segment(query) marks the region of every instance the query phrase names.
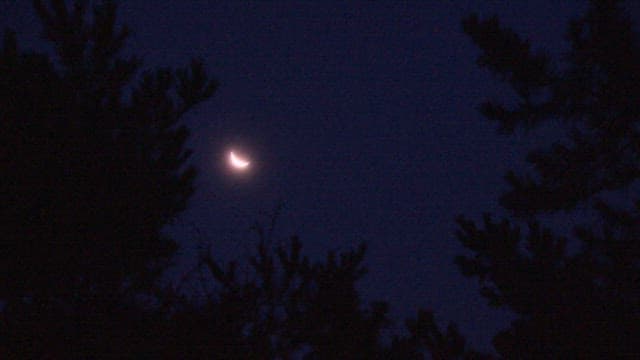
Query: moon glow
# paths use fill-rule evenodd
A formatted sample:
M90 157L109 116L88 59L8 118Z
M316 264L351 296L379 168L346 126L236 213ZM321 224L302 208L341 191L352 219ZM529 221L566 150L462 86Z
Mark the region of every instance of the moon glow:
M236 169L243 170L247 168L250 164L248 160L238 157L232 150L229 154L229 162L232 167Z

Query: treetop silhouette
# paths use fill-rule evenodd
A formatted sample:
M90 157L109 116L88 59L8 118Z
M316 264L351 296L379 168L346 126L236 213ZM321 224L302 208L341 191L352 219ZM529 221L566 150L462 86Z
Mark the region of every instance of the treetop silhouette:
M161 228L184 209L193 190L194 168L187 163L191 151L183 148L189 132L180 121L183 114L198 103L210 97L216 89L216 82L209 79L200 60L195 60L186 68L177 70L163 69L145 72L136 80L141 64L137 58L125 58L120 55L129 33L128 28L116 25L116 7L113 1L102 1L93 8L89 18L86 2L77 1L69 8L63 0L33 1L34 6L43 25L43 36L54 45L55 57L51 59L43 54L21 52L14 33L6 30L0 58L0 107L3 175L0 186L3 199L3 250L0 256L0 297L14 299L25 297L66 297L78 291L118 291L126 279L131 287L148 283L169 259L175 248L174 241L161 234Z
M514 107L509 108L494 101L485 102L480 109L486 118L497 122L502 132L511 133L517 128L532 128L544 121L555 121L565 128L567 133L548 149L537 149L529 153L527 160L532 166L533 174L518 175L511 171L505 176L512 188L500 198L501 204L514 215L514 220L494 220L491 215L485 214L482 227L461 216L457 218L459 239L474 255L457 257L456 261L465 275L477 277L482 285L482 293L493 306L509 308L519 316L509 328L494 337L494 346L506 358L522 358L631 356L640 352L633 334L639 333L640 279L640 216L637 198L634 206L619 210L611 204L605 192L632 189L640 176L640 47L632 26L619 1L593 0L584 16L571 22L567 35L571 47L562 64L553 64L545 53L532 53L529 42L522 39L512 30L501 27L496 17L482 20L472 15L463 21L463 29L482 51L477 63L496 74L513 88L519 99ZM571 236L558 236L542 225L540 215L579 208L593 208L600 218L598 222L577 226ZM568 251L568 243L578 243L578 251ZM520 231L523 221L528 232Z

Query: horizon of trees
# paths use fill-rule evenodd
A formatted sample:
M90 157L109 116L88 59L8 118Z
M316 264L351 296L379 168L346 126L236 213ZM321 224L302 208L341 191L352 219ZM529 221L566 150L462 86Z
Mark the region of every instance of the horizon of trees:
M534 149L528 156L532 173L505 175L512 188L499 199L510 215L499 221L487 214L479 225L462 216L456 217L458 239L472 254L454 259L463 274L479 280L482 294L493 307L508 309L517 316L510 326L492 338L497 356L471 350L454 324L440 329L431 311L422 310L405 322L405 334L395 334L387 345L381 333L390 323L386 301L365 304L356 290L356 282L364 276L365 244L350 251L328 253L324 259L312 261L302 253L302 241L294 236L282 245L271 246L267 234L260 231L248 274L238 274L238 262L218 263L207 248L198 255L197 272L207 271L217 286L198 304L174 288L160 286L157 281L176 250L175 241L162 233L162 227L186 208L196 171L188 162L190 151L184 147L189 131L181 122L183 114L212 96L218 86L197 58L184 68L143 70L140 60L120 55L129 31L116 23L116 2L104 0L89 8L84 1L34 0L34 8L43 24L43 36L54 45L56 57L22 51L12 31L6 31L0 55L0 138L2 145L2 250L0 254L0 297L6 304L0 311L0 353L12 358L147 356L163 358L286 359L432 359L634 357L640 354L634 335L640 333L640 197L622 209L609 203L606 193L632 188L640 176L640 45L619 0L592 0L586 14L568 24L569 54L556 62L543 53L533 53L530 43L500 24L498 18L480 19L473 14L462 21L462 29L481 50L477 63L510 85L520 101L512 108L491 100L479 106L483 115L507 135L552 120L568 129L550 149ZM570 211L587 206L599 214L600 222L579 226L570 234L557 235L543 224L543 215ZM579 244L576 252L567 251L568 242Z

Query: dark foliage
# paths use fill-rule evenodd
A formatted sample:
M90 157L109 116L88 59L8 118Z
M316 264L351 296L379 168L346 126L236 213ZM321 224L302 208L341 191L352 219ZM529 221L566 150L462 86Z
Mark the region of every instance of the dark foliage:
M393 337L390 345L384 345L381 332L390 324L387 314L388 305L383 302L374 302L365 307L357 294L355 282L366 273L361 264L365 253L364 244L357 249L336 254L330 251L322 262L313 262L301 254L302 245L295 236L288 244L269 249L264 240L258 242L256 255L250 258L251 269L242 281L234 261L223 267L218 264L206 253L201 258L199 266L207 269L221 288L213 292L204 305L198 306L183 301L177 302L177 310L169 322L177 325L176 331L170 338L175 339L175 348L162 350L166 354L181 354L187 349L200 349L199 357L226 354L223 358L312 359L422 359L430 357L434 359L486 359L490 357L468 349L463 338L452 324L444 333L439 329L431 312L420 311L416 319L406 320L407 335ZM180 331L185 328L192 329L188 332Z
M222 267L205 252L192 274L205 270L215 279L202 285L217 285L203 302L194 302L184 295L168 289L158 291L155 305L143 307L116 299L86 299L72 308L51 304L43 306L25 302L6 311L2 319L0 352L11 357L40 358L75 358L80 357L103 358L140 356L159 358L238 359L486 359L491 357L467 349L463 338L451 324L445 332L440 331L431 312L422 311L406 323L408 334L394 337L390 345L384 345L381 332L389 325L386 302L375 302L363 307L355 288L356 282L365 272L361 264L365 251L364 246L338 254L330 252L322 262L312 262L301 254L301 243L295 236L288 244L269 249L262 240L257 244L257 254L250 259L250 271L240 274L234 261Z
M165 69L143 73L136 81L140 63L137 59L119 56L129 30L116 24L116 6L109 0L94 6L91 18L83 1L77 1L70 7L62 0L46 2L34 1L33 5L43 25L43 37L53 45L55 56L20 51L13 31L6 31L0 54L0 204L0 298L4 303L0 340L14 339L19 349L38 358L38 348L63 349L71 339L82 339L84 334L103 334L77 343L90 348L103 338L114 320L124 318L110 314L127 313L124 299L150 286L169 261L175 249L174 241L162 235L161 228L184 209L191 193L195 170L186 163L190 153L183 147L189 131L180 122L181 115L213 94L217 84L208 79L201 62L194 60L188 68L176 71Z
M93 8L93 21L86 20L85 2L78 2L70 9L60 0L46 4L34 0L34 6L44 26L44 37L54 45L56 57L51 59L42 54L20 52L14 32L6 31L0 57L0 131L2 176L0 183L2 198L2 251L0 255L0 297L13 301L28 297L39 302L58 297L70 298L81 293L117 293L126 280L131 287L148 283L172 254L175 246L172 240L162 236L159 230L185 207L192 188L194 169L185 165L190 153L183 148L189 131L178 122L182 114L195 104L211 96L217 85L206 77L201 62L195 61L188 68L175 72L165 69L144 73L139 81L134 81L140 61L118 56L128 33L127 28L115 26L115 4L107 1Z
M514 219L498 221L486 213L482 227L462 217L458 218L458 238L474 255L458 257L456 261L465 275L477 277L483 286L482 293L493 306L509 308L517 314L517 320L494 338L494 346L505 358L583 358L638 357L640 352L637 336L640 332L640 212L638 198L634 198L635 208L614 208L605 192L625 191L633 197L640 171L640 44L618 0L592 0L586 14L570 24L567 38L572 46L562 66L553 67L547 55L531 53L529 43L510 30L501 27L497 19L480 20L473 15L463 22L464 30L482 51L478 63L509 83L519 97L519 103L511 109L492 101L483 104L480 109L487 118L498 123L501 130L511 134L517 127L532 128L543 120L559 122L568 132L550 148L532 151L527 158L535 173L521 176L511 172L506 176L511 188L501 199L501 204L512 213ZM593 208L601 220L575 228L571 237L558 236L541 224L540 215L573 210L577 208ZM578 251L569 251L567 243L579 243ZM520 232L522 221L527 227L526 233Z

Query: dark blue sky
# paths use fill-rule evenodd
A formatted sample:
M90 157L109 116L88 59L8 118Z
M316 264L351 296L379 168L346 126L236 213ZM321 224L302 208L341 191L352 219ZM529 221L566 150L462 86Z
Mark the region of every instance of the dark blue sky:
M324 2L257 2L163 1L124 0L119 12L134 32L128 48L144 58L146 66L186 64L192 56L201 56L221 85L213 99L186 116L192 133L193 160L200 170L196 191L188 210L171 231L183 241L186 256L198 236L191 228L198 227L203 237L212 241L218 259L240 258L249 252L255 240L248 229L252 223L264 220L280 201L285 203L276 231L277 240L299 233L308 254L315 258L330 250L348 249L365 240L369 246L366 262L370 271L360 285L366 300L389 300L395 320L414 314L419 306L434 310L439 321L455 321L474 346L487 350L492 333L506 324L508 316L488 308L478 294L476 282L462 278L452 260L463 251L454 235L453 217L460 212L476 219L485 211L499 213L496 199L505 188L502 177L508 168L521 168L526 148L545 142L545 131L505 138L496 134L494 125L481 118L475 107L489 97L509 98L511 93L492 76L474 64L478 51L461 30L460 22L465 14L498 15L504 22L532 40L535 48L544 47L559 55L566 48L562 38L568 18L578 15L586 6L578 1L427 1L410 3L354 3L327 6ZM39 28L28 2L0 1L5 12L0 21L19 30L19 40L32 47ZM222 164L225 149L233 143L252 155L255 167L245 178L232 177Z

